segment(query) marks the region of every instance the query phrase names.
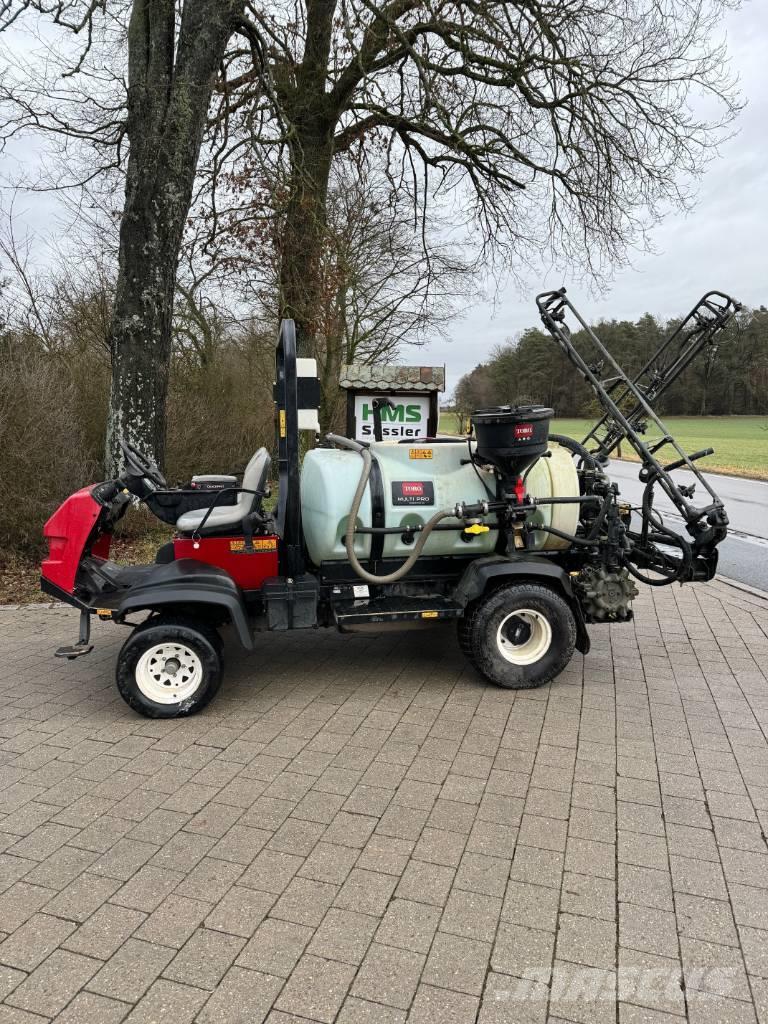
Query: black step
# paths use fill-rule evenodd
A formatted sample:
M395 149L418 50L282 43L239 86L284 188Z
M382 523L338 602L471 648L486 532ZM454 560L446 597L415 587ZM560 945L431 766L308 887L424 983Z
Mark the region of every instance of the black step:
M58 658L65 658L69 660L73 660L88 654L93 650L93 644L74 644L76 645L60 647L56 650L54 656Z
M463 606L448 598L437 596L419 598L398 596L390 597L385 596L376 598L348 599L334 602L333 611L336 624L340 627L366 623L452 619L460 618L464 611Z

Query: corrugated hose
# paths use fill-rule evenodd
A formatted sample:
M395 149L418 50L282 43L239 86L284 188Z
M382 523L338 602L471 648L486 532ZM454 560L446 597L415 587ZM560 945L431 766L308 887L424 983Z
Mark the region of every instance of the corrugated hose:
M363 470L357 485L349 515L345 538L345 547L349 561L353 569L362 580L373 585L394 583L400 580L410 572L421 553L434 527L444 518L457 518L453 509L439 511L428 520L419 534L413 550L403 564L392 573L380 576L373 575L363 568L354 550L355 527L360 506L367 487L372 465L372 457L368 449L354 440L330 433L326 439L338 447L358 452L363 460Z

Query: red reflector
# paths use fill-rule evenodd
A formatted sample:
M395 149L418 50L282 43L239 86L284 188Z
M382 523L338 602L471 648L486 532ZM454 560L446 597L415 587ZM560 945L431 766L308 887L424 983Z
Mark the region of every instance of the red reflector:
M533 437L534 431L534 425L531 423L523 423L519 424L516 424L514 428L514 436L516 440L524 440Z
M518 477L515 483L514 491L517 504L524 505L525 497L525 485L522 477Z

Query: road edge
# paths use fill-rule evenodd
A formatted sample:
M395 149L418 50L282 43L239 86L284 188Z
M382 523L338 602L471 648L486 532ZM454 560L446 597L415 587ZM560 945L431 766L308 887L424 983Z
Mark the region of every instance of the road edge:
M764 600L768 600L768 591L753 587L751 585L734 580L719 574L715 574L714 580L740 591L747 593Z

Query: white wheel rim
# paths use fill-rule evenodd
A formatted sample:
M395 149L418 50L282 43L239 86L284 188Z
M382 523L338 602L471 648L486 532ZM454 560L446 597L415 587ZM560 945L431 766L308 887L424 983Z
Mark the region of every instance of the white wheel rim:
M531 665L538 661L547 653L552 641L552 628L547 618L539 612L531 609L519 609L508 614L499 625L497 632L497 644L499 652L504 659L512 664L519 666Z
M143 695L154 702L164 704L176 704L190 697L199 687L203 678L203 669L201 660L195 652L184 644L168 642L156 645L148 649L140 658L136 666L135 675L137 686Z

